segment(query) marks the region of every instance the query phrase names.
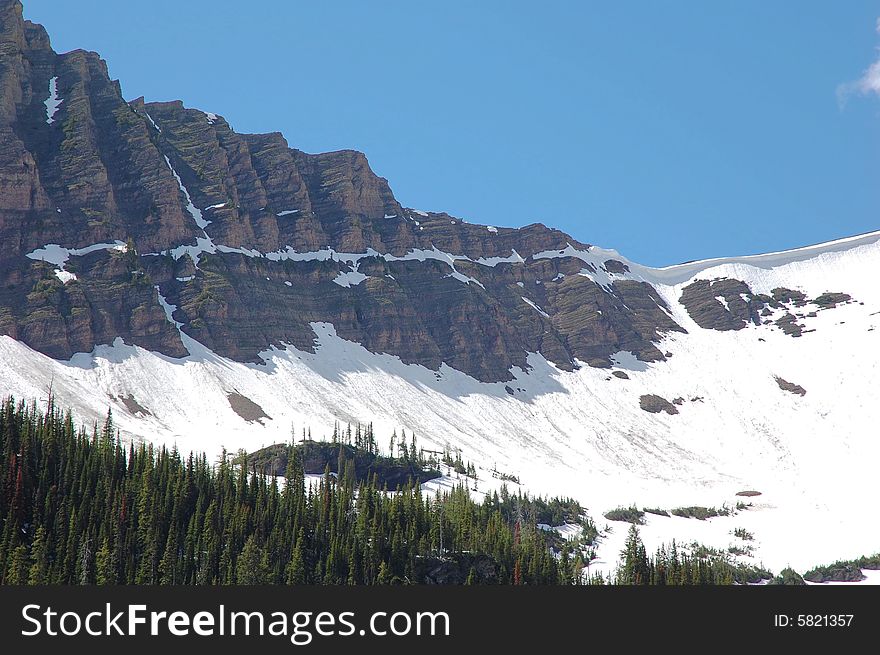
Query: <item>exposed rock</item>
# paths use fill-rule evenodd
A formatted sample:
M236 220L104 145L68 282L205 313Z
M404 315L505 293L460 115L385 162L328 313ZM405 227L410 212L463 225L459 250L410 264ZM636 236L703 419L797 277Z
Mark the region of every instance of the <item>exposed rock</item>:
M806 394L806 390L801 386L787 381L780 377L776 376L775 379L780 389L784 390L797 395L803 396Z
M788 289L779 287L781 288L774 288L771 292L773 301L777 307L784 304L791 304L796 307L800 307L805 305L807 301L807 296L802 292Z
M125 396L119 396L115 399L122 403L129 412L134 415L151 416L152 414L149 410L140 404L132 394L128 394Z
M769 585L804 586L807 585L803 577L795 571L789 567L782 569L779 575L774 578L767 583Z
M264 419L272 420L257 403L237 392L228 392L227 398L231 408L242 418L248 422L258 422L262 424Z
M826 292L811 301L823 309L835 308L838 304L843 304L852 301L852 297L848 294L835 292Z
M612 259L610 259L605 261L603 265L606 271L610 273L617 274L622 274L626 273L630 270L628 266L622 262Z
M176 329L167 319L149 275L139 268L132 268L122 252L102 250L80 257L72 257L65 270L75 273L77 279L64 284L57 278L54 265L35 261L0 263L0 278L5 277L6 285L0 285L0 307L5 310L0 316L0 333L7 334L52 357L68 360L75 352L91 352L97 344L111 343L119 336L127 343L179 358L187 354Z
M614 371L613 370L612 375L618 378L627 380L630 379L628 375L628 374L623 371Z
M441 559L434 557L417 560L417 573L421 575L424 584L461 585L467 581L469 575L473 574L474 583L483 584L497 582L497 565L492 559L484 555L474 556L467 554Z
M790 313L787 313L775 321L775 324L786 334L793 337L800 337L803 333L804 325L797 323L797 317Z
M803 579L807 581L815 583L834 582L859 582L865 579L865 577L861 570L855 563L849 562L839 562L832 565L823 567L818 567L804 574Z
M641 395L639 403L642 410L652 413L657 413L665 411L667 414L674 415L679 413L678 409L671 403L663 397L653 394Z
M421 468L417 463L388 459L346 444L306 440L297 442L294 447L299 453L305 474L322 475L327 468L333 476L339 475L340 452L343 456L342 461L354 462L355 476L358 481L376 479L379 488L395 489L417 481L425 482L442 476L438 470ZM265 474L279 476L285 475L291 450L291 443L282 443L268 446L247 455L248 465Z
M745 490L736 493L736 496L749 497L753 497L762 495L761 492L753 490Z
M364 154L349 150L311 155L291 147L281 134L238 135L226 120L174 102L126 102L99 55L79 50L57 55L42 28L22 20L20 4L6 2L0 10L2 65L0 69L0 331L50 356L64 359L117 339L178 358L186 355L178 330L166 317L155 288L172 306L184 332L221 355L240 361L261 362L260 353L285 343L310 352L315 344L311 322L331 323L340 337L437 371L443 362L482 381L509 381L512 367L527 368L528 353L537 352L563 370L574 370L576 360L607 369L614 353L624 350L647 362L665 359L655 344L668 332L683 330L667 314L664 301L648 283L618 278L605 289L580 272L592 267L574 256L534 259L536 253L590 248L562 232L536 224L517 229L472 225L447 214L406 209L396 200L387 181L373 172ZM59 281L52 265L25 256L51 243L70 249L130 240L135 248L124 256L108 249L68 258ZM53 78L60 105L48 122L45 104ZM308 261L285 261L269 252L328 254ZM604 270L620 277L629 271L624 262L608 259ZM329 253L377 253L353 264ZM173 249L201 244L203 251L194 259ZM341 275L356 273L359 282L345 286L333 282ZM435 253L427 259L394 260L414 251Z
M680 300L693 320L702 328L721 330L740 330L750 324L760 325L759 312L764 308L764 302L754 295L748 285L738 280L730 279L709 280L696 280L683 288Z

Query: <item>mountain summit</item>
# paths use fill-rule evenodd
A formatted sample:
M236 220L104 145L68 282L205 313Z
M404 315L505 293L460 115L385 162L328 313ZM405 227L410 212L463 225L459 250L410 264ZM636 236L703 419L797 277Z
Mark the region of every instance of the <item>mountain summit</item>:
M175 328L165 317L159 297L176 306L174 317L185 333L219 353L238 361L258 361L259 352L286 344L311 351L314 335L310 322L332 323L341 337L435 370L444 362L482 381L510 380L512 366L525 367L527 352L539 352L562 369L571 370L577 360L608 367L611 354L623 348L650 362L664 359L654 344L664 332L676 329L650 285L626 279L620 262L584 262L556 255L567 248L585 252L589 248L567 235L538 224L517 230L473 225L443 213L420 212L400 206L385 179L375 175L362 152L344 151L312 155L289 147L282 134L238 135L224 118L175 103L126 102L98 54L80 51L56 55L43 28L22 20L20 3L6 2L0 14L3 63L0 120L2 190L0 331L54 358L66 358L117 338L176 358L186 353Z

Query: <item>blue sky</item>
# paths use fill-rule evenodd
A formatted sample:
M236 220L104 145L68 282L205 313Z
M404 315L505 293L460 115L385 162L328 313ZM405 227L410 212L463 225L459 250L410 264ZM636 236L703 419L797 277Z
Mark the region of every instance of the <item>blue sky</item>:
M403 205L454 214L473 222L516 227L539 221L567 231L581 241L613 247L634 260L653 265L795 247L880 228L880 99L869 84L855 83L878 57L880 2L861 0L842 2L543 2L296 1L154 0L146 4L105 0L24 0L26 17L47 26L57 52L79 48L100 51L129 99L144 95L149 100L182 99L186 105L222 114L240 132L282 131L292 146L311 152L350 148L365 151L375 172L387 178Z

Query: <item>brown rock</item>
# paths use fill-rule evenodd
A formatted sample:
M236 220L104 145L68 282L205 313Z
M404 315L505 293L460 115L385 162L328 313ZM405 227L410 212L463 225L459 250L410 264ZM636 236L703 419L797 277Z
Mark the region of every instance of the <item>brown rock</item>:
M806 394L806 390L801 386L787 381L780 377L776 376L775 379L780 389L784 390L797 395L803 396Z
M674 415L679 413L678 409L671 403L663 397L653 394L648 394L640 396L640 408L645 411L651 413L658 413L662 411L670 415Z

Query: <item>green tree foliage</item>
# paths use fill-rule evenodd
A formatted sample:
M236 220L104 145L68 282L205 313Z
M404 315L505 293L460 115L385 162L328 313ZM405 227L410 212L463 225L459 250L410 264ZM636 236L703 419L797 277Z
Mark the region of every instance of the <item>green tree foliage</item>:
M761 569L736 563L723 553L694 544L688 554L678 547L674 541L668 546L661 546L653 557L649 558L636 526L631 524L614 583L627 585L725 585L751 583L770 579L771 574Z
M90 431L75 428L69 412L63 414L50 402L47 411L9 399L0 404L0 583L11 584L403 584L425 582L425 570L455 563L461 567L461 583L556 584L571 582L585 562L570 548L560 560L552 534L536 529L536 515L563 518L580 509L570 501L535 501L503 491L477 504L463 486L433 498L423 495L414 481L390 492L379 485L376 478L357 480L350 446L376 454L379 449L371 428L336 428L339 453L335 475L328 469L318 482L307 482L296 447L291 444L282 478L261 473L244 454L231 457L225 453L213 464L203 455L182 456L178 451L146 444L122 444L111 416ZM401 434L394 445L399 455L414 463L422 460L415 436ZM478 557L492 566L472 566ZM491 578L480 577L485 570L493 571Z

